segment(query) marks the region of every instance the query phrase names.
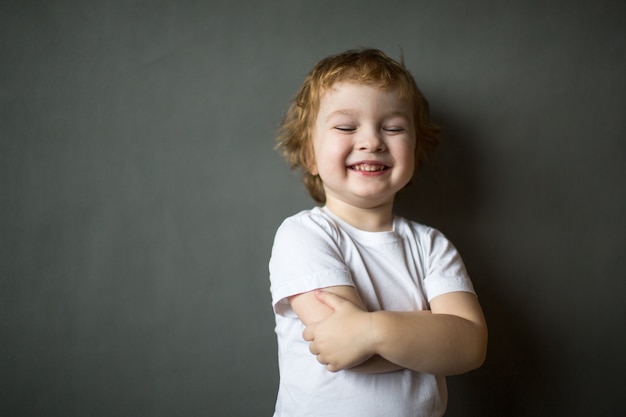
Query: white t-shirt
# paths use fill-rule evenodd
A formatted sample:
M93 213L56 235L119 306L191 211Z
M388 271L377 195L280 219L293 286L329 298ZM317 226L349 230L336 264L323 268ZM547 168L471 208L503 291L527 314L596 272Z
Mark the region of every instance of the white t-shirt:
M429 301L441 294L457 291L475 292L460 256L452 244L438 230L395 216L394 230L387 232L368 232L357 229L340 220L326 209L317 207L299 213L285 220L277 231L269 265L272 300L276 321L279 355L280 383L274 417L328 416L355 417L391 416L395 417L440 416L444 414L447 398L445 378L407 370L378 374L363 374L347 370L334 373L327 371L308 350L308 343L301 338L304 327L291 308L287 297L321 288L340 285L355 286L368 311L386 310L411 311L429 309Z

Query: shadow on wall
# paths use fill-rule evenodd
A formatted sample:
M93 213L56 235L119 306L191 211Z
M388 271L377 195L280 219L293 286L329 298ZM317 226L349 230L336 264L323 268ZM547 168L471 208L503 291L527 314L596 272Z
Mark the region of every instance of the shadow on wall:
M434 118L442 125L441 143L430 164L419 171L411 186L397 197L396 210L398 214L442 230L461 252L478 294L489 325L490 339L486 362L480 369L467 374L448 378L449 396L448 416L511 416L546 415L547 405L554 402L554 395L548 395L547 376L552 372L547 370L553 362L544 357L540 349L542 342L519 311L528 307L506 291L507 270L502 270L503 260L494 261L498 257L495 225L484 219L483 210L491 209L489 191L489 180L498 173L488 173L487 179L475 148L479 138L447 115L435 114Z

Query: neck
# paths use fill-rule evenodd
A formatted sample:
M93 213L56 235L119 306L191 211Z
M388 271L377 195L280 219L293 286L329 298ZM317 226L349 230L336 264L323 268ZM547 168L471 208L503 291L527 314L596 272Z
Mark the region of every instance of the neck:
M326 201L326 208L343 221L360 230L371 232L389 231L393 230L393 201L384 204L379 206L369 207L360 207L348 204L342 201L332 200Z

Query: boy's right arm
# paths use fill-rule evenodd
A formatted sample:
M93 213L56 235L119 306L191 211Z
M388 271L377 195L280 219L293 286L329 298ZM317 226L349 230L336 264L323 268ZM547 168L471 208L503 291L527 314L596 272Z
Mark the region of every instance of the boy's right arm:
M315 290L290 297L289 301L293 310L305 326L321 321L330 315L334 312L331 308L319 301L315 295ZM380 373L396 371L404 368L386 360L378 355L374 355L367 360L356 366L350 369L350 371L365 373ZM349 286L335 286L324 288L324 291L331 292L344 298L349 301L362 310L367 311L355 287Z

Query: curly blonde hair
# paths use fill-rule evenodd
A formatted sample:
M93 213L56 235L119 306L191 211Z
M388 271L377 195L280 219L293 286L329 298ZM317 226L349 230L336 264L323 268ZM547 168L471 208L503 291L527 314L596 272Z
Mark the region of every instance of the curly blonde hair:
M310 195L317 203L324 204L326 199L322 182L320 176L311 174L310 169L314 162L312 143L313 128L319 107L321 96L337 82L348 82L371 85L384 90L398 89L402 99L407 99L412 103L416 137L415 161L418 168L429 159L430 154L438 144L439 127L431 122L428 103L418 88L413 77L403 64L392 59L378 49L361 49L347 51L337 55L330 56L320 61L308 74L288 110L278 132L277 147L293 169L302 169L302 179Z

